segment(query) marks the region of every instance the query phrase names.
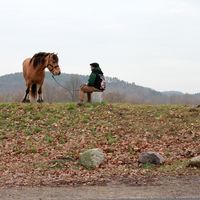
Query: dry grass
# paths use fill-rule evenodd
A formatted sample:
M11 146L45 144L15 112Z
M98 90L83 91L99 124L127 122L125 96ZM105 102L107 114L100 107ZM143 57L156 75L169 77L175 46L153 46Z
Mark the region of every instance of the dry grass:
M8 104L4 103L0 105L0 173L0 186L29 185L56 185L65 184L69 185L82 184L99 184L108 182L113 178L121 181L125 180L140 180L145 177L165 175L170 174L179 176L184 175L195 174L199 175L200 171L196 169L187 168L186 164L189 158L200 154L200 109L193 109L187 106L177 106L161 105L157 106L145 105L113 104L89 104L78 108L75 104ZM89 171L78 164L79 153L90 148L102 148L106 156L105 162L97 169ZM166 159L166 165L157 167L151 165L139 166L137 160L140 153L148 150L160 152Z

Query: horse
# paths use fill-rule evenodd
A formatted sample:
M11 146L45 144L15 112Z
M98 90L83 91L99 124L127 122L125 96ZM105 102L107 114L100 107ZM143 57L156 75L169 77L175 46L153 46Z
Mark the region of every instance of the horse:
M47 67L49 71L54 75L60 75L61 71L58 63L59 61L57 54L52 53L40 52L35 54L32 58L26 58L23 62L23 74L25 81L26 86L26 90L25 95L22 101L23 102L31 102L32 100L36 100L40 103L43 102L42 87L44 81L45 75L45 70Z

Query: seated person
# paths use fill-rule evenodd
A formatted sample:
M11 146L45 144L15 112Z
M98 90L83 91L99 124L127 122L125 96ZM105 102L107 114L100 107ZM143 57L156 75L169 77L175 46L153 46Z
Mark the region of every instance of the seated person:
M96 91L101 91L105 90L105 79L102 71L98 63L92 63L90 64L91 68L91 72L92 71L89 77L88 82L89 83L81 85L79 93L79 101L78 105L82 105L84 101L84 93L87 93L87 98L88 102L91 102L91 94Z

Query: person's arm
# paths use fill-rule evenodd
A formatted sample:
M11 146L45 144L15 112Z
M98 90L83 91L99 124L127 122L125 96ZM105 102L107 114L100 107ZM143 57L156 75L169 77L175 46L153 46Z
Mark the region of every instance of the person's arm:
M89 78L88 81L88 86L94 86L94 85L96 78L96 74L95 73L91 73Z

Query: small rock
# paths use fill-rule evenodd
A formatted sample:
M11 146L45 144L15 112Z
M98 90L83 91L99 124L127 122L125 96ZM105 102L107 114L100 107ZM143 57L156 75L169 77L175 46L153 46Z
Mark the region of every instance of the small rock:
M195 108L191 108L190 107L189 112L199 112L199 110Z
M140 153L139 159L139 163L146 164L154 164L159 165L164 163L165 161L165 160L159 153L155 152L145 152L141 154Z
M192 158L189 162L188 166L200 168L200 156L199 156Z
M97 149L91 149L84 152L80 154L79 163L87 169L95 169L96 167L100 167L98 166L103 162L105 157L103 151L101 149L95 148Z

